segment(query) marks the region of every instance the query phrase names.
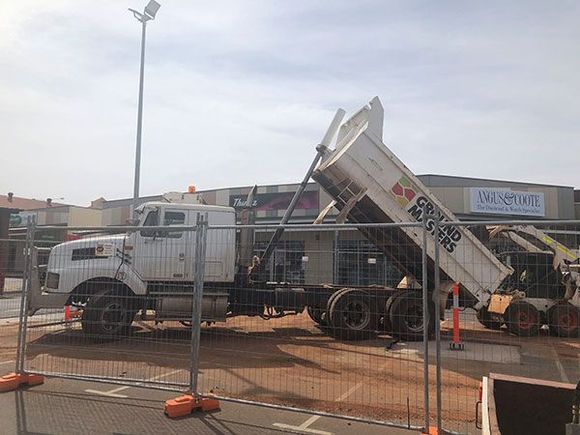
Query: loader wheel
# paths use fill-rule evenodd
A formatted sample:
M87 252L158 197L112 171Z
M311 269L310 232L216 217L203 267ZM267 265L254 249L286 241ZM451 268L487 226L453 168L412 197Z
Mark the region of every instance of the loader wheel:
M335 336L344 340L362 340L367 339L373 335L377 329L379 317L375 299L366 292L356 289L348 289L340 292L333 300L329 312L328 310L329 323Z
M307 312L310 318L316 323L321 326L325 326L328 324L327 319L327 312L319 308L315 307L308 306L307 308Z
M540 325L539 318L539 312L534 306L527 302L519 300L511 303L504 314L505 322L510 332L519 336L526 336L526 337L538 335Z
M414 291L405 291L393 298L388 315L392 326L393 334L402 340L409 341L418 341L423 339L423 331L424 325L422 296L420 292ZM429 313L430 311L429 332L433 331L435 324L434 307L430 304Z
M554 329L557 336L564 337L577 337L580 329L580 310L576 307L568 303L563 303L555 306L550 310L549 318L550 324L550 329Z
M493 330L497 330L501 329L502 323L501 317L495 314L488 311L487 307L483 307L475 313L478 320L485 328Z
M128 296L117 295L113 294L105 294L90 298L83 312L81 321L83 332L92 338L97 340L110 339L128 335L130 331L130 327L136 312L130 309Z

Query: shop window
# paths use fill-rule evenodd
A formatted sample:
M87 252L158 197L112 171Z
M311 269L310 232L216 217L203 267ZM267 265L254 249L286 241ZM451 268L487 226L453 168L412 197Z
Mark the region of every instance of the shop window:
M265 266L265 270L270 280L277 282L287 282L295 284L304 284L304 266L303 262L304 252L304 241L280 241L271 257ZM268 242L257 242L255 249L255 255L261 256L265 250Z

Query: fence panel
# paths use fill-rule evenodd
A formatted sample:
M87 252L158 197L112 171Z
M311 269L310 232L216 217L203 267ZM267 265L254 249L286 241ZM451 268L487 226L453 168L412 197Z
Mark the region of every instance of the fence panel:
M433 223L333 225L289 225L270 257L261 259L276 228L262 225L181 227L186 218L173 213L163 226L87 230L81 239L49 249L32 240L19 242L30 267L22 267L25 303L39 311L21 316L21 368L29 372L72 378L200 392L224 398L347 416L411 427L440 426L461 433L477 433L475 412L480 380L491 372L575 383L580 376L578 361L578 226L537 222L531 227L505 221L502 227L446 222ZM451 260L445 251L445 236L454 237L449 226L464 227L490 251L475 243ZM489 263L510 272L499 282ZM195 294L202 296L198 318L192 312ZM16 337L17 322L12 322L1 330ZM453 285L461 271L464 281ZM442 322L436 321L438 301ZM198 342L201 356L194 357ZM500 292L491 298L490 289Z
M80 239L52 248L47 267L38 267L38 248L30 250L31 270L26 302L33 311L25 312L21 320L25 333L22 367L25 372L52 376L118 383L125 385L146 385L158 388L187 390L191 387L192 311L194 288L196 233L195 228L171 228L151 227L136 231L122 232L118 230L92 229ZM46 307L53 307L48 316ZM33 314L34 308L44 307ZM144 279L150 282L144 287Z
M397 264L391 254L394 240L400 229L393 226L365 228L363 233L354 227L337 229L316 226L288 227L271 257L258 262L275 229L256 226L244 228L254 232L254 251L245 256L254 269L250 276L244 267L237 270L236 282L240 286L230 299L228 321L203 326L201 339L200 384L202 390L219 396L377 420L404 426L422 427L424 420L424 395L422 347L422 296L419 289L422 272L421 247L402 239L397 241ZM229 242L228 228L213 229L208 229L207 262L217 261L218 254ZM415 311L412 321L418 332L409 332L405 342L391 334L392 322L408 321L408 316L398 315L404 310ZM391 319L385 315L387 302L402 282L411 289ZM419 280L402 280L411 271ZM414 232L421 233L421 224L415 224ZM244 246L238 246L238 251L244 253ZM212 286L206 282L206 291Z
M25 240L13 239L0 239L0 319L18 319L20 298L22 290L22 286Z
M503 304L509 303L509 297L515 297L503 315L491 313L485 308L476 311L460 283L458 319L463 350L451 350L453 339L453 300L450 296L441 326L442 342L441 348L443 381L441 385L442 397L442 423L445 428L464 433L478 433L475 423L475 410L479 383L489 372L576 384L580 378L580 343L578 336L579 302L567 301L565 280L568 274L578 274L579 225L535 222L532 226L506 221L501 226L480 224L468 225L467 229L477 236L494 255L513 270L498 289L504 295ZM486 271L476 262L474 252L467 252L463 262ZM483 288L493 286L490 278L479 281ZM492 303L489 310L504 309L505 305ZM577 281L569 285L578 298ZM456 415L466 415L467 419L457 419Z

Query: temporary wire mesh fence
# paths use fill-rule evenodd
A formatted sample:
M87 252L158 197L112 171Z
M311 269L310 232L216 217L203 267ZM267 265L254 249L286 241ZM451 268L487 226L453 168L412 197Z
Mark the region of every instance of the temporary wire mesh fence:
M18 322L22 292L25 262L25 248L26 244L25 235L19 235L23 238L8 238L0 239L0 318L9 323L13 321ZM49 240L36 240L35 242L39 248L38 261L40 265L46 264L48 260L48 253L53 245L60 243Z
M26 351L22 362L27 372L57 376L131 384L141 384L171 389L183 389L191 384L191 339L193 280L196 262L188 264L188 281L183 273L178 277L178 270L186 262L181 248L196 250L195 228L182 228L178 231L166 232L167 227L151 226L143 230L125 232L126 228L116 229L92 229L80 239L56 246L51 251L42 282L37 278L41 269L32 270L27 298L29 309L25 314L26 323ZM35 315L28 317L39 309L60 307L58 318ZM174 316L172 310L177 308L189 317ZM38 251L35 246L30 255L34 264ZM145 279L150 283L145 287Z
M578 362L578 225L534 223L533 229L505 221L501 226L429 221L404 224L289 225L269 256L263 256L278 227L259 225L215 225L184 227L193 217L177 210L146 220L143 228L86 229L81 239L52 248L46 269L37 267L39 250L29 249L30 273L25 275L26 301L31 308L60 308L59 320L24 313L19 323L24 326L22 370L79 379L194 391L226 398L349 416L413 427L439 426L464 433L476 432L476 404L480 380L491 372L575 382L580 378ZM204 283L198 319L192 308L196 291Z
M492 297L487 305L476 311L467 288L474 280L460 283L458 318L463 351L450 350L449 343L453 343L453 301L449 298L442 327L443 340L441 369L444 374L441 386L443 426L461 432L474 432L475 415L472 410L477 406L477 387L483 376L494 373L576 384L580 379L580 341L577 336L580 323L579 265L580 225L576 222L528 223L504 222L500 224L464 224L499 261L505 272L505 277L498 286L487 266L472 253L467 252L460 262L486 273L477 280L484 289L497 288L499 294ZM468 415L468 420L456 420L455 415ZM449 268L442 257L441 270Z
M200 388L220 396L385 421L398 425L418 427L424 423L423 362L417 353L402 353L396 350L398 339L389 334L393 324L403 333L406 340L422 340L422 293L416 290L417 282L404 281L398 289L406 270L422 276L421 248L410 242L398 241L397 249L400 260L397 268L383 248L392 246L395 227L369 226L365 228L366 238L353 226L290 226L286 230L270 258L260 258L276 227L246 226L241 230L254 232L254 249L248 253L245 246L238 246L241 260L235 276L236 289L230 296L227 321L202 328ZM221 251L230 243L228 234L235 226L208 229L207 264L219 261ZM387 314L387 302L394 294L401 296ZM420 224L411 224L416 231L421 232ZM213 285L206 282L206 291Z

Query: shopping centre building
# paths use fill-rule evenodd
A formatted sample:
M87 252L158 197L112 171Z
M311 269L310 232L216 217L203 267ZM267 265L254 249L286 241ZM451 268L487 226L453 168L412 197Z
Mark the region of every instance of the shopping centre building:
M271 279L277 281L304 282L330 282L353 285L387 284L392 285L400 279L400 274L383 253L379 251L356 230L344 231L325 230L315 231L296 230L286 232L268 266ZM429 174L418 177L459 219L473 221L509 219L539 220L544 219L575 219L575 204L573 187L436 175ZM299 184L275 185L259 186L252 205L256 213L256 222L260 224L278 224ZM198 191L194 193L174 193L140 198L139 203L150 201L189 201L217 205L229 206L239 209L246 206L246 200L251 186ZM309 183L292 216L290 223L311 223L331 201L330 196L323 191L317 183ZM102 210L102 225L123 225L130 216L130 210L134 203L133 199L111 200L100 199L93 202L92 207ZM256 248L258 252L264 248L272 232L264 230L256 233ZM338 212L333 209L325 219L325 223L333 223Z

